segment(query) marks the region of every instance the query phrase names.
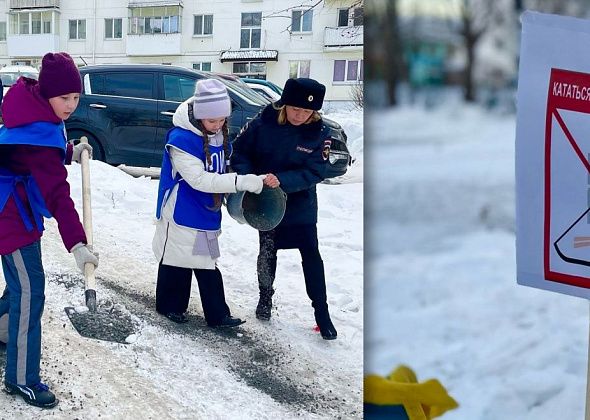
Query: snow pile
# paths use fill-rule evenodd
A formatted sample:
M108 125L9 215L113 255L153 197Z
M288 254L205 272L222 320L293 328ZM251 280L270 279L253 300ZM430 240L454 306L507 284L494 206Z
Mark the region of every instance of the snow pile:
M41 414L59 418L219 418L362 418L363 314L363 184L352 179L342 179L343 184L317 186L320 212L318 226L320 249L325 263L329 305L339 338L332 342L324 341L314 329L313 310L305 291L299 253L295 250L279 251L275 300L276 308L270 323L255 320L254 311L258 298L256 263L259 236L252 227L238 224L223 210L220 269L224 278L226 297L233 314L246 319L247 323L235 330L217 330L206 327L195 281L191 296L189 324L177 325L155 313L155 288L157 265L151 250L154 213L158 181L145 177L136 178L101 162L91 161L93 222L95 250L100 253L100 264L96 272L98 299L118 305L130 314L139 327L126 345L83 338L74 329L63 308L84 306L84 282L71 255L65 251L53 220L47 221L42 245L47 279L43 342L42 377L61 401L56 409ZM4 419L39 418L41 411L0 392L0 404ZM352 132L362 152L362 113L356 112L336 120ZM80 166L75 164L67 169L77 209L82 210ZM5 350L0 348L0 366L4 366ZM5 286L0 274L0 288Z
M498 116L465 105L430 112L410 107L373 113L367 117L367 133L370 139L371 169L367 171L367 256L368 270L365 283L366 321L365 372L384 375L399 364L407 364L415 370L419 379L438 378L461 407L444 415L444 419L469 420L517 419L522 420L581 419L584 413L588 340L588 303L580 299L516 285L514 221L514 116Z

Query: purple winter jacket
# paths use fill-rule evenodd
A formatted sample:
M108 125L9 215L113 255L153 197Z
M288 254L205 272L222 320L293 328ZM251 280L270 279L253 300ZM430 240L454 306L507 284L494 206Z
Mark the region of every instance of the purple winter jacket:
M83 227L70 195L70 187L67 181L67 172L63 164L62 151L53 147L22 145L1 145L0 150L0 165L18 174L33 176L45 201L47 208L58 223L58 228L64 244L68 251L79 242L87 243ZM7 129L42 121L59 124L61 121L55 114L48 101L40 95L37 81L22 77L7 91L2 104L2 116ZM32 231L28 232L18 211L14 199L10 198L0 216L0 255L7 255L40 239L43 234L34 227ZM18 185L18 192L22 201L30 211L26 194L23 187ZM66 156L66 163L70 163L72 154L72 146L68 145Z

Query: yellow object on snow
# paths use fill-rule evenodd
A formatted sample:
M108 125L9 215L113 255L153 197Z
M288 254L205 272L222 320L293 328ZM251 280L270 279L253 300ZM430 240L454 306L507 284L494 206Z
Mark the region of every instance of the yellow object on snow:
M452 398L438 380L431 379L419 384L415 373L408 366L400 365L386 378L376 375L367 375L364 379L364 391L365 419L393 419L428 420L442 415L447 411L458 407L458 403ZM397 406L397 410L389 410Z

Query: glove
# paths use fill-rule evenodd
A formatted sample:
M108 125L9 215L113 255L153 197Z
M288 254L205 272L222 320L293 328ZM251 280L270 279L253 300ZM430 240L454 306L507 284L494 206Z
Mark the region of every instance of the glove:
M73 161L79 163L80 163L81 159L81 154L83 150L88 150L90 160L91 158L92 160L92 147L90 144L84 143L78 143L73 147L72 160Z
M84 267L86 263L92 263L97 268L99 260L98 258L98 254L91 252L88 246L80 242L73 247L71 251L73 253L76 263L81 271L84 272Z
M236 191L246 191L258 194L262 191L263 187L263 181L267 175L261 175L247 174L245 175L237 175L236 180Z

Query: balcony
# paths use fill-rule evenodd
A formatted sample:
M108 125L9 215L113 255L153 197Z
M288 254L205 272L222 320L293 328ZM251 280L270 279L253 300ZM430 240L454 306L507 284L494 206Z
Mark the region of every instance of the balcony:
M142 34L140 35L128 34L126 44L126 53L130 56L162 56L179 55L182 53L181 48L181 33L173 33L163 34L159 33L157 34Z
M344 26L342 27L326 27L324 37L324 51L340 50L363 50L363 32L364 34L363 26Z
M183 0L129 0L128 5L129 8L151 7L156 6L178 6L183 7Z
M19 35L9 34L7 37L7 53L9 57L41 57L49 51L60 51L59 44L59 36L54 34L27 34Z
M52 8L60 8L60 0L10 0L9 5L10 10L24 9L28 9L45 8L43 9Z
M59 51L59 36L54 34L28 35L7 35L6 40L7 51L9 57L43 57L47 51Z

